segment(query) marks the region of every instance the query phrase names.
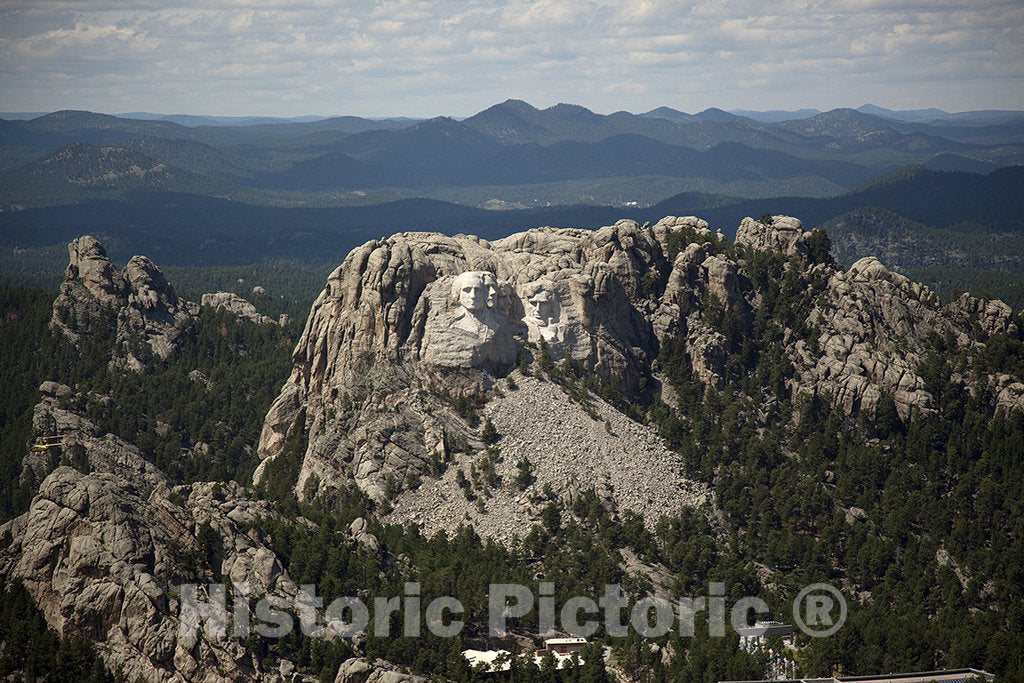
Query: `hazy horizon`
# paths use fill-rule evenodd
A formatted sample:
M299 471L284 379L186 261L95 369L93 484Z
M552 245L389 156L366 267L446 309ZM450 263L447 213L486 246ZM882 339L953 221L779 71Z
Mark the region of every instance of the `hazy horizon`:
M292 114L270 114L258 112L247 112L236 114L227 114L204 111L159 111L151 109L108 111L89 109L73 106L65 106L54 109L46 110L0 111L0 117L13 116L45 115L59 111L88 111L93 113L117 116L146 115L166 117L181 116L233 119L267 118L296 119L304 118L315 119L360 115L342 111L325 114L308 112ZM765 113L785 111L793 112L816 109L823 112L839 109L858 109L864 106L874 106L895 111L909 111L935 109L941 109L949 115L981 110L948 110L932 105L925 105L901 108L890 107L874 102L864 102L857 105L840 105L823 107L801 106L793 106L787 109L753 109L746 107L737 107L728 109L713 104L697 109L686 110L670 105L663 104L641 110L599 111L586 107L596 114L607 115L622 111L634 114L642 114L661 107L668 107L689 114L696 114L709 109L719 109L731 112L741 112L745 111ZM363 117L378 120L405 118L417 120L424 120L439 116L463 119L509 100L514 100L519 98L508 98L500 102L495 102L484 107L480 110L461 113L440 112L431 114L417 115L408 113L397 115L381 114ZM560 104L577 105L578 103L565 100L541 106L531 102L527 103L541 110ZM1024 105L1019 109L1006 108L1006 111L1024 111Z
M493 3L352 2L339 6L316 0L297 5L277 1L228 3L214 11L185 0L168 3L101 4L72 0L47 5L15 0L0 11L0 87L5 93L2 109L14 112L51 111L68 108L108 112L162 112L220 116L283 116L350 114L371 117L467 116L508 98L523 99L542 109L567 100L597 112L644 111L663 105L691 113L711 107L758 110L854 107L870 102L889 109L939 108L948 111L1024 108L1024 5L1018 2L980 2L965 6L909 0L848 0L820 5L790 0L767 10L752 1L674 3L655 0L618 5L593 0Z

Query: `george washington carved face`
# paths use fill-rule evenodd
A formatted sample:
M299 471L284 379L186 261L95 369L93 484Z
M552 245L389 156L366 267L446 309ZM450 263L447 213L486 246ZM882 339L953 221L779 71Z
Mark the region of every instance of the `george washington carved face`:
M488 306L491 289L485 279L485 275L491 275L482 271L468 271L457 276L452 285L452 301L470 313L476 315L485 310Z

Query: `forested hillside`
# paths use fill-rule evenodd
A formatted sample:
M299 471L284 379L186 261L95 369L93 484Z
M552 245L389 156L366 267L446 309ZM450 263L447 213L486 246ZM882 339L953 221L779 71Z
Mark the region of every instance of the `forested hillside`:
M542 519L518 541L504 546L466 529L429 536L417 526L388 523L386 508L352 487L300 501L294 488L307 446L305 432L293 432L259 488L250 487L260 426L289 369L303 317L288 326L259 325L204 308L194 335L165 360L150 358L140 373L111 365L111 337L101 331L76 346L49 328L53 293L24 288L0 287L0 329L3 520L24 512L40 482L22 471L22 460L33 437L32 414L44 379L67 384L71 393L50 404L89 418L101 432L129 442L175 486L218 481L213 503L243 495L265 500L275 512L259 522L260 532L294 582L317 584L325 599L357 593L398 594L404 581L421 581L423 598L454 595L467 605L467 630L457 639L368 638L357 650L425 674L462 681L483 680L460 655L466 647L485 644L486 584L513 581L536 587L539 576L558 585L558 598L598 594L604 583L622 583L635 599L654 587L646 574L627 570L627 556L671 579L673 593L701 595L710 581L723 581L729 598L758 595L783 616L800 587L824 579L850 596L850 620L835 638L801 639L795 660L804 676L974 666L997 673L1000 683L1024 677L1024 513L1023 412L993 409L995 388L980 381L968 392L963 377L1024 378L1024 320L1010 311L1002 331L988 333L974 320L969 344L949 336L919 340L928 350L915 370L936 409L902 414L892 394L882 395L873 414L850 415L819 397L794 397L795 366L781 349L795 335L816 343L817 324L808 317L831 287L821 273L832 264L826 234L815 232L804 257L758 250L726 240L706 243L711 257L740 261L759 306L746 318L739 306L706 294L698 308L704 321L722 335L721 383L711 386L698 374L684 337L668 338L652 367L672 393L631 395L569 361L556 363L542 346L525 355L490 391L452 403L470 425L477 410L529 377L564 393L566 403L585 405L602 399L658 432L685 463L686 475L713 490L717 514L686 507L654 526L587 490L569 502L545 491L535 495ZM642 681L699 681L756 678L765 670L764 654L743 652L735 634L712 639L699 627L695 639L670 635L651 641L595 635L613 650L610 665ZM5 652L29 652L14 668L27 674L106 676L84 644L57 642L14 584L4 594ZM328 682L357 648L346 640L321 641L296 634L252 643L252 655L266 672L288 661ZM190 270L171 271L198 287L238 285L243 294L258 278L282 312L309 303L301 286L285 291L281 271L250 269ZM178 546L177 580L218 576L221 539L201 527L196 547ZM558 673L549 665L518 664L511 680L610 680L598 649L590 648L579 667ZM490 488L522 485L485 474L504 446L493 427L484 449L453 445L453 456L469 459L486 482L473 490L483 506ZM870 211L836 224L837 234L888 238L892 233L866 231ZM198 490L185 487L166 493L143 492L182 510L198 504ZM380 547L372 551L351 540L351 524L360 517ZM699 236L685 227L666 243L673 258ZM75 453L65 453L46 465L90 470ZM447 465L417 483L429 488ZM896 229L907 223L882 213ZM647 279L651 293L667 285Z
M937 227L908 219L892 211L874 208L866 208L852 211L830 220L820 226L831 236L835 257L842 264L849 265L865 254L875 254L883 262L915 279L930 284L947 300L964 292L1001 299L1019 309L1024 303L1024 232L1009 225L999 228L967 221L958 222L946 227Z

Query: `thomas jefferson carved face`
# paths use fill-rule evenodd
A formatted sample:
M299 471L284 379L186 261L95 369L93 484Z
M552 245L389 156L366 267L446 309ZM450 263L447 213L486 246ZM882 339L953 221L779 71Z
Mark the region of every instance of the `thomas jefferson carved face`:
M455 278L452 287L452 298L456 300L461 307L474 314L480 313L487 308L491 289L485 280L486 273L479 271L469 271L461 274Z

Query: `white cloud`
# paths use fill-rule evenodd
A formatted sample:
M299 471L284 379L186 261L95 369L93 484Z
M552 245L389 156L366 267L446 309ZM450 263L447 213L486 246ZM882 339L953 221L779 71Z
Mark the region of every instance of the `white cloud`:
M64 0L43 4L30 0L8 0L0 11L0 82L6 110L37 110L69 107L108 111L145 110L235 114L353 113L367 115L469 114L508 97L520 97L540 106L571 100L599 111L642 110L665 104L692 111L710 106L757 108L855 106L867 101L894 107L940 106L945 108L1024 107L1024 4L1017 1L936 2L932 0L780 0L770 5L754 0L634 0L626 3L607 0L469 0L462 2L411 0L357 0L341 3L318 0L230 0L213 9L197 0L124 3Z

